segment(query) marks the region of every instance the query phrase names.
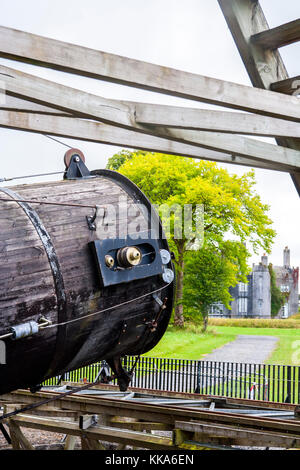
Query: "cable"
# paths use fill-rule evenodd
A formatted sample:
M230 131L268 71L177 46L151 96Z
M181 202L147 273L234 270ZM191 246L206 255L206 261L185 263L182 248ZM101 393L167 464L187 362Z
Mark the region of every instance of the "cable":
M83 316L64 322L43 326L42 324L39 329L44 330L49 328L53 328L62 326L79 321L80 321L86 318L94 316L99 315L110 310L116 309L124 305L131 304L129 303L135 302L162 290L168 287L171 283L169 283L164 286L151 292L130 300L128 301L123 302L114 306ZM8 333L0 337L0 340L8 338L12 336L12 333ZM135 316L131 317L127 319L135 318Z
M37 177L46 176L50 176L54 175L63 174L66 172L64 171L61 171L57 172L53 172L38 174L29 175L12 177L6 178L0 178L0 182L4 182L9 181L23 179Z
M60 141L61 140L56 139L53 137L46 134L42 134L43 136L48 138L69 148L70 149L74 148L73 147L68 145L68 144L65 143Z
M168 287L171 283L169 283L164 286L151 292L138 297L128 301L126 301L111 307L83 316L79 317L75 319L60 323L54 324L41 328L42 329L46 329L51 328L58 327L72 323L83 320L83 319L97 315L101 314L107 311L112 310L139 300L153 294L157 292L159 292Z

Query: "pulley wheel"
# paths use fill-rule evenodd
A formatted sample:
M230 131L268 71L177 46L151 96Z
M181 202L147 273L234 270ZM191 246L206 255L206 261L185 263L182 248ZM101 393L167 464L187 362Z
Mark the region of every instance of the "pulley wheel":
M118 250L117 255L117 260L119 265L126 268L136 266L141 263L142 259L142 253L139 248L132 246L134 247L125 247Z
M67 170L68 169L72 158L72 157L78 155L81 159L84 163L85 162L85 158L83 153L81 150L74 148L72 148L67 151L64 156L64 162Z

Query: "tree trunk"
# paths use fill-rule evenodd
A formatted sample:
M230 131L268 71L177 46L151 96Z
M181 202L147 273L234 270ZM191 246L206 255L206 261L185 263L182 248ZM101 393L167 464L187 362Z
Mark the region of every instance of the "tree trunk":
M178 246L178 252L179 254L177 266L178 265L176 284L176 298L174 322L175 325L182 328L184 327L184 320L182 300L183 300L183 290L184 268L184 249L185 248L181 247L181 251Z
M206 310L202 312L203 321L203 325L202 332L204 332L205 333L207 329L208 323L208 309L206 309Z

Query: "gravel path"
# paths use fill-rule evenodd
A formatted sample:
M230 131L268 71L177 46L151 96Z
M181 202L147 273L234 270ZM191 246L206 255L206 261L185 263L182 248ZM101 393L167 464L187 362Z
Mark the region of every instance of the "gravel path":
M209 361L236 362L243 363L263 363L269 356L276 346L278 339L277 337L269 336L238 335L235 340L217 349L211 353L206 355L202 360Z

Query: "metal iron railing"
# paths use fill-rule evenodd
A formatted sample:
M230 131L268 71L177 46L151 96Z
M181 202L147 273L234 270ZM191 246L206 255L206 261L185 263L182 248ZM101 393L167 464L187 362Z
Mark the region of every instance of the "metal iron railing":
M148 389L194 393L240 398L300 404L300 366L278 365L220 362L141 357L136 366L131 384L131 386ZM99 374L104 379L111 374L110 367L103 361L73 371L67 372L61 377L54 377L45 381L44 385L57 385L59 381L84 382L92 382ZM123 359L123 365L129 371L137 358L131 356Z

